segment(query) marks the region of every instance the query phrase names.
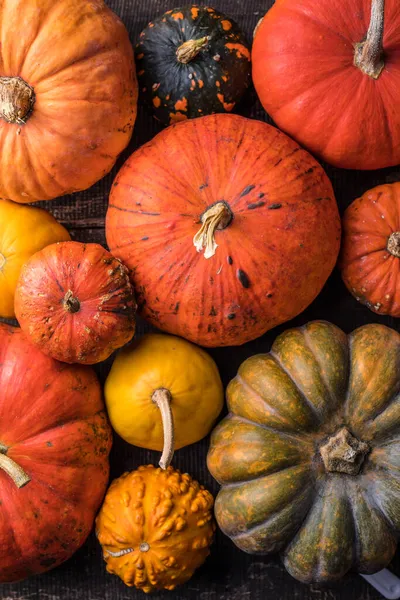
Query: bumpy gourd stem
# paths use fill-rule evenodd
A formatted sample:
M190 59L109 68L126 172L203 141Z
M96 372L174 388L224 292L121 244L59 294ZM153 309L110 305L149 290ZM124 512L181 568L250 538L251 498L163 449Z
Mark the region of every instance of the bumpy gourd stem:
M384 18L385 0L372 0L371 18L369 27L365 41L355 44L354 64L365 74L375 79L378 79L384 67L383 52Z
M9 448L0 442L0 469L1 469L10 476L17 488L21 488L30 482L31 480L30 478L22 468L16 462L6 455Z
M202 226L193 239L193 242L197 252L201 252L203 248L205 248L204 257L207 259L211 258L215 253L218 246L215 240L215 234L216 230L221 230L227 228L233 217L232 212L226 202L220 201L208 208L201 217Z
M174 428L173 415L171 407L172 396L168 389L163 388L159 388L152 394L152 400L158 407L161 413L164 436L164 445L162 455L158 465L162 468L160 469L166 470L171 463L174 453Z
M395 257L400 258L400 232L393 232L388 239L387 245L387 249L389 253Z
M35 94L33 88L26 83L25 81L18 77L0 77L0 117L8 123L22 125L26 123L29 117L32 112L35 101Z
M187 64L191 61L207 46L210 39L209 35L204 37L196 40L192 39L185 42L177 48L176 54L178 61L183 64Z
M75 297L74 296L72 291L68 290L65 296L63 301L65 309L69 312L73 314L79 312L80 308L80 304L79 300Z

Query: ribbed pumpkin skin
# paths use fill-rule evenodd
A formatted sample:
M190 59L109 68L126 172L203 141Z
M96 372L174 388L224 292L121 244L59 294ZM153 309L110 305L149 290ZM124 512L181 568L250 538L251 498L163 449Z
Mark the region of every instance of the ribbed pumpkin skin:
M155 326L205 346L239 345L261 335L266 331L302 312L319 293L336 263L340 242L340 222L331 184L322 168L311 156L278 130L264 123L233 115L220 114L187 121L170 127L132 155L118 175L112 189L106 224L107 241L111 250L131 271L141 314ZM226 229L215 231L216 254L208 259L194 247L193 238L201 226L200 217L209 207L223 199L230 207L234 217Z
M269 354L254 356L243 363L227 391L229 414L213 432L208 459L209 470L223 486L216 500L216 517L219 525L238 547L250 553L261 554L281 552L286 567L291 575L303 582L332 582L342 578L351 568L363 573L373 573L387 566L395 552L400 522L400 405L398 399L400 388L400 334L382 325L365 325L348 336L335 326L324 322L312 322L302 328L289 330L277 338ZM358 475L326 471L320 452L321 445L344 426L357 439L370 445Z
M398 114L396 89L400 88L400 17L397 0L385 0L385 27L383 43L385 67L378 79L373 79L354 66L354 45L365 40L370 21L371 0L279 0L273 5L258 28L254 42L252 56L254 86L264 107L279 127L316 155L338 167L352 169L376 169L396 165L400 162L400 119Z
M0 324L0 443L8 447L7 455L23 468L32 480L19 490L8 475L0 468L0 481L2 509L0 515L0 583L12 582L47 571L68 559L83 544L89 533L106 488L109 473L108 456L111 446L111 431L105 415L100 386L93 371L86 367L71 367L54 361L29 344L19 329Z
M373 311L379 314L388 314L394 317L400 317L400 259L389 252L387 247L390 236L400 231L400 183L379 186L368 191L349 206L344 215L343 222L343 239L340 262L340 266L344 282L351 293L361 302Z
M124 25L102 0L3 0L0 9L2 32L0 55L0 77L20 77L33 88L36 98L32 113L25 124L12 124L0 119L0 197L24 203L50 199L88 188L111 170L118 156L129 142L136 116L137 87L132 48Z
M183 474L169 466L166 471L149 465L139 467L136 471L122 475L119 479L114 480L108 491L102 508L96 520L97 536L102 546L104 559L107 564L107 571L117 575L129 586L134 586L146 593L164 589L171 590L189 580L197 568L201 566L209 554L209 548L213 540L215 528L213 516L213 496L187 474ZM108 551L116 553L122 550L131 550L120 557L113 557Z
M103 247L97 244L84 244L77 242L64 242L48 246L33 256L22 268L15 295L15 313L21 327L32 343L54 359L69 363L95 364L107 359L113 352L130 341L135 333L135 316L136 304L127 269ZM68 295L78 302L77 310L68 310Z
M51 214L41 208L26 206L0 199L0 317L11 318L15 317L14 308L14 297L15 291L22 266L31 256L48 245L58 242L71 240L68 231L60 224L54 218Z

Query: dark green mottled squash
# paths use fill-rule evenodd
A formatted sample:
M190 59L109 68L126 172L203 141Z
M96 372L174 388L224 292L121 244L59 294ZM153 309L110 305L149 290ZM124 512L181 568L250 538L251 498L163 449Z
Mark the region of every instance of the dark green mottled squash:
M335 326L325 322L312 322L302 328L289 330L277 338L269 354L253 356L242 364L236 377L229 385L227 395L230 413L213 432L207 464L212 474L223 485L216 502L216 517L221 529L245 552L262 554L281 552L288 572L302 582L331 582L339 579L352 569L362 573L374 573L387 566L394 554L400 529L400 335L395 331L378 324L364 326L347 336Z
M244 36L236 24L229 18L210 7L189 6L169 11L151 22L141 34L136 50L136 65L142 96L153 108L155 117L165 124L214 113L231 112L242 97L251 82L250 49Z

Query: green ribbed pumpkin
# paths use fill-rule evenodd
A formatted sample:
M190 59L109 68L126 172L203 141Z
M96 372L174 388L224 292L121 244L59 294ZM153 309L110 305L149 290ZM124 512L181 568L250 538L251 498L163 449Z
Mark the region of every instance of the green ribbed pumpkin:
M222 486L216 501L216 518L221 529L244 551L257 554L281 552L288 572L302 582L331 582L339 579L352 569L364 573L376 572L388 565L395 551L400 524L400 334L382 325L366 325L347 336L334 325L324 322L312 322L302 328L289 330L277 338L270 353L251 357L241 365L238 374L228 387L227 396L230 413L213 432L208 459L209 470Z

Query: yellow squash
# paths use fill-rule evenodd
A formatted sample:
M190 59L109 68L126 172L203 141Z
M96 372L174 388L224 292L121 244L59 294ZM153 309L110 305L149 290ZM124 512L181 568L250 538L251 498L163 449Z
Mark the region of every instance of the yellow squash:
M7 200L0 200L0 317L9 318L14 318L14 295L21 268L31 256L48 245L61 241L69 241L70 237L66 229L62 226L46 211L39 208L17 204Z
M160 464L164 469L171 462L174 448L178 449L198 441L207 435L211 429L222 408L224 396L222 384L216 364L206 352L181 338L160 334L147 334L119 353L113 365L105 386L105 394L107 407L112 426L121 437L131 444L153 450L164 451Z

